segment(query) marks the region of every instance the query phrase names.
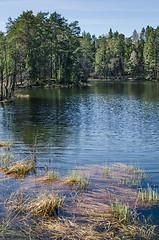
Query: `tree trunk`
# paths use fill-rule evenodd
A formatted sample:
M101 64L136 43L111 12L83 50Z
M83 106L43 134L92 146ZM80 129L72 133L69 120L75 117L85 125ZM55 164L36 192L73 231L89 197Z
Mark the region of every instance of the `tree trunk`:
M155 80L157 76L156 71L157 67L156 69L156 42L154 42L154 78Z
M67 55L65 53L64 58L64 82L65 86L67 82L66 75L66 69L67 59Z
M8 75L8 71L7 58L7 54L6 47L4 48L5 52L5 61L6 75L6 79L5 92L6 97L8 100L8 88L9 82Z
M1 70L1 100L2 102L4 97L3 94L3 67Z
M14 69L13 80L11 88L10 99L14 94L14 93L16 81L17 67L17 63L15 58Z
M51 67L50 72L50 78L52 79L53 78L52 73L53 65L53 61L52 56L53 58L52 49L51 51L51 64L50 69Z
M59 68L59 80L61 83L61 68L60 55L58 56Z
M57 56L55 56L55 77L57 81Z

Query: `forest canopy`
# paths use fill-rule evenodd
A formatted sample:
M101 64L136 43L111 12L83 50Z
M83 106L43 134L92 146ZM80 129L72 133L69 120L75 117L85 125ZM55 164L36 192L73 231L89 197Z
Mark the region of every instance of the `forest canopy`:
M77 85L81 82L87 82L89 77L111 79L127 79L130 77L134 79L159 80L159 27L155 28L148 26L139 33L135 29L131 37L125 37L123 33L113 32L111 28L109 33L104 34L98 38L94 35L85 32L81 33L79 25L77 21L70 23L63 17L59 14L55 12L51 13L40 12L35 16L32 11L27 11L22 13L19 17L13 20L9 18L6 24L6 33L0 32L0 85L1 87L0 100L9 99L13 95L16 84L25 84L28 86L50 84L55 81L61 84L72 84Z

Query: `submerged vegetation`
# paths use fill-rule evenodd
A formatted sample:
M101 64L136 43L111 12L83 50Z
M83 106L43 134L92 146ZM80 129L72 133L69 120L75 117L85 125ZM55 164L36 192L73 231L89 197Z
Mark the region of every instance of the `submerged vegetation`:
M96 78L120 79L122 80L130 78L136 79L159 80L159 74L158 63L159 55L159 27L155 28L148 26L139 33L135 29L131 37L125 37L123 33L113 32L111 28L109 33L105 33L101 36L97 37L85 32L81 33L80 28L77 21L69 23L66 19L56 12L50 14L44 12L40 12L35 16L32 11L26 11L14 20L10 18L6 25L6 33L0 32L0 100L10 99L14 94L16 85L25 87L34 85L47 86L62 84L63 85L79 85L80 82L87 82L89 77Z
M104 167L97 165L92 165L85 167L79 167L69 172L67 176L60 179L59 174L54 170L50 170L45 173L43 177L33 174L28 177L24 178L20 189L17 191L13 189L10 196L6 197L4 204L6 213L0 227L0 236L8 240L12 237L22 239L115 239L158 239L158 227L147 220L142 220L137 213L137 209L151 207L157 207L159 198L157 191L152 190L148 184L148 189L142 190L141 186L143 179L146 181L146 174L140 167L127 166L123 164L114 164L110 166L106 165ZM34 156L30 157L31 161L18 161L14 160L10 161L6 168L1 164L2 173L12 178L12 180L20 181L17 177L27 176L32 171L36 171L35 151ZM6 148L7 154L12 152ZM1 181L6 181L7 178L2 178ZM136 184L131 184L134 178ZM120 179L128 179L123 181Z

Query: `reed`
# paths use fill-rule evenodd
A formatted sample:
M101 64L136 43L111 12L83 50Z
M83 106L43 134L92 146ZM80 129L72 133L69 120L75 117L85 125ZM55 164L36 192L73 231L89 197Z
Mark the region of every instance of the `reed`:
M111 170L106 164L103 168L103 175L109 177L110 177L111 171Z
M120 178L118 182L118 185L122 185L133 188L136 187L141 187L144 182L144 181L146 177L145 171L139 167L127 166L119 164L118 163L119 168L116 172L116 174L118 170L120 174L119 173ZM117 168L117 165L116 166Z
M140 201L142 204L142 205L146 203L150 204L152 207L152 205L156 205L157 206L159 199L158 193L157 190L154 190L148 185L147 189L141 189L139 192L139 193L138 197Z

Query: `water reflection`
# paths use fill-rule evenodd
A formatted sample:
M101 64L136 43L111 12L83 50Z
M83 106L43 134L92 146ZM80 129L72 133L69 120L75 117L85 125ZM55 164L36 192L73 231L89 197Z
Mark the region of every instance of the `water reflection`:
M43 166L51 162L51 166L58 169L62 172L66 172L76 164L82 165L95 163L102 164L116 161L130 164L133 162L139 162L147 170L153 172L159 169L159 148L158 144L159 132L159 83L136 83L132 82L126 83L113 83L103 82L92 87L77 89L32 89L23 91L22 94L27 94L30 98L19 99L10 104L0 108L0 130L2 140L6 138L10 138L16 143L17 151L23 154L31 149L35 139L36 134L38 143L40 147L38 157L38 167ZM154 172L152 184L159 185L159 178Z

